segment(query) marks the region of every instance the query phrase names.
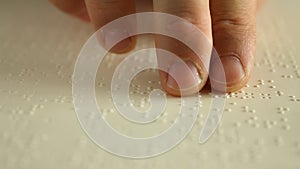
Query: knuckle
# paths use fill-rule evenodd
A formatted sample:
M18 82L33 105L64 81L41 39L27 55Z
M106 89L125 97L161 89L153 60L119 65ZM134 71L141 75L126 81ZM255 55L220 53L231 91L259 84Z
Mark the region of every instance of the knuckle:
M247 36L252 36L252 34L255 34L256 22L249 18L247 17L236 16L232 17L221 17L217 19L213 19L212 26L214 32L229 32L239 34L247 34Z
M215 27L250 27L255 25L255 17L252 16L244 12L239 13L233 12L227 12L225 13L220 13L213 15L212 21L212 25Z

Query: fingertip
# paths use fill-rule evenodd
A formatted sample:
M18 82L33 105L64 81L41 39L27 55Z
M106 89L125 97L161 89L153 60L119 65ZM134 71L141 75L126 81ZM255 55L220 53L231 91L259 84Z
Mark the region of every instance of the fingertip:
M169 72L161 72L160 75L161 82L162 86L166 92L174 96L186 96L194 94L198 92L202 89L206 82L207 78L203 73L201 74L196 66L193 62L189 61L183 61L179 62L176 62L169 66L168 71Z
M136 36L130 36L130 34L124 29L115 29L109 28L111 29L102 29L98 30L97 35L100 45L104 47L107 50L113 53L119 54L126 53L132 50L136 45Z
M131 36L133 37L129 37L125 39L113 46L110 50L110 52L118 54L121 54L129 52L133 50L136 45L136 36Z
M241 58L241 57L234 55L230 55L220 56L220 63L216 63L215 61L212 61L209 75L212 86L215 89L222 92L232 92L241 89L248 81L250 76L250 72L251 72L248 67L243 65L239 58Z

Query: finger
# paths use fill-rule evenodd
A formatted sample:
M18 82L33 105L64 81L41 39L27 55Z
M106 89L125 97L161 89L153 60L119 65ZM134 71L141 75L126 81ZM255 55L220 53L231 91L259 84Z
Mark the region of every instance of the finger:
M84 0L49 0L49 2L50 2L58 8L66 13L67 13L76 17L84 21L89 22L90 20L85 4Z
M222 81L220 75L221 68L213 64L217 61L212 58L211 64L210 75L210 79L218 84L227 84L227 92L235 91L243 87L247 82L249 78L253 65L255 53L256 33L256 15L257 5L256 0L211 0L210 8L211 12L212 20L213 37L214 45L220 57L224 70L226 78L226 83L223 79Z
M135 0L136 10L137 13L144 12L153 12L153 0Z
M159 35L155 36L156 47L163 49L173 53L183 59L186 63L190 70L183 68L185 66L178 63L168 63L168 72L160 71L160 78L162 86L167 92L171 94L176 96L193 94L199 91L203 87L207 80L208 75L208 71L204 68L203 58L199 58L205 56L197 56L191 49L181 42L172 38L165 36ZM193 24L204 34L205 38L200 38L194 42L199 47L204 44L212 43L211 26L211 21L209 9L209 0L154 0L154 12L162 12L178 16L184 19ZM188 31L182 23L178 25L174 24L170 25L171 29L180 29L180 31L190 37L192 37L193 33ZM162 64L164 57L157 53L158 57L158 64ZM205 60L209 60L209 55L204 59ZM181 83L180 88L178 83ZM186 90L182 90L183 87Z
M134 0L86 0L86 4L90 17L95 29L97 30L99 29L106 24L114 20L127 15L131 14L135 12L135 5ZM117 38L126 34L125 37L128 33L129 35L128 31L121 27L120 27L113 30L107 30L105 33L104 31L102 37L100 37L100 40L103 45L108 48L112 45L111 43ZM132 49L135 45L135 39L134 37L130 37L123 40L114 46L111 50L112 52L119 53L123 53L128 51Z

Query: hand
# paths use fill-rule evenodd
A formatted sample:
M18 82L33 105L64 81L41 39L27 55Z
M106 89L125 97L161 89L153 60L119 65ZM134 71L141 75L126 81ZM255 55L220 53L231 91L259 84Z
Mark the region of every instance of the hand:
M231 92L240 89L248 82L253 65L255 54L256 32L256 14L262 0L153 0L153 10L157 12L163 12L179 16L189 21L198 27L206 36L209 41L212 42L220 57L224 68L227 83L218 81L218 71L220 71L218 66L214 66L213 60L210 69L210 77L217 77L210 79L218 83L226 83L226 92ZM188 71L184 72L181 65L175 64L169 68L169 72L171 72L177 76L175 79L182 81L183 85L185 82L187 88L192 85L189 89L181 93L176 82L166 72L160 72L161 83L163 88L169 93L175 96L192 94L201 90L207 81L208 77L208 72L203 70L200 61L192 59L194 54L188 50L186 46L170 38L156 35L156 46L160 48L166 49L187 60L187 64L191 69L193 74ZM91 21L95 28L97 30L110 21L129 14L135 13L135 0L49 0L60 9L87 22ZM118 53L126 52L132 49L135 45L135 38L133 37L124 40L115 46L112 51ZM176 70L182 70L176 74Z

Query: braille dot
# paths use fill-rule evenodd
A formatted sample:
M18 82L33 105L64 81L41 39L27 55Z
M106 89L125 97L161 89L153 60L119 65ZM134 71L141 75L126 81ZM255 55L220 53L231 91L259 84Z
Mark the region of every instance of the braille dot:
M243 106L243 109L248 110L250 108L247 106Z
M270 121L270 124L273 125L277 125L277 121Z
M244 90L240 90L239 93L241 93L245 94L246 92Z
M285 130L290 130L291 126L290 128L290 125L284 125L283 128Z
M283 110L286 111L290 111L290 108L286 107L284 107Z
M23 110L17 110L17 114L21 115L25 112Z
M282 66L285 68L289 68L289 65L286 64Z
M250 117L251 119L256 121L257 119L258 121L258 117L257 116L254 116Z
M232 105L236 105L238 103L234 102L229 103Z
M233 124L237 127L240 127L241 125L241 123L239 122L235 122L235 124Z
M260 83L264 83L264 80L261 79L257 81Z
M282 118L281 119L282 122L287 122L288 120L288 119L284 117Z
M253 126L255 128L259 128L261 126L257 123L254 123Z
M220 108L213 108L213 112L214 111L218 112L221 111Z
M264 124L265 128L269 129L272 128L272 123L271 125L270 121L266 120L268 121L264 121Z
M253 122L253 120L249 119L248 119L245 121L249 124L252 124Z
M43 109L44 107L44 105L39 105L39 107L37 108Z
M255 113L257 111L253 109L248 112L252 113Z
M274 92L278 95L276 96L280 96L284 95L284 93L280 91L276 91Z
M274 140L276 146L280 146L283 145L283 139L280 137L276 137Z
M241 96L243 97L240 97L240 99L247 99L249 97L245 96Z

